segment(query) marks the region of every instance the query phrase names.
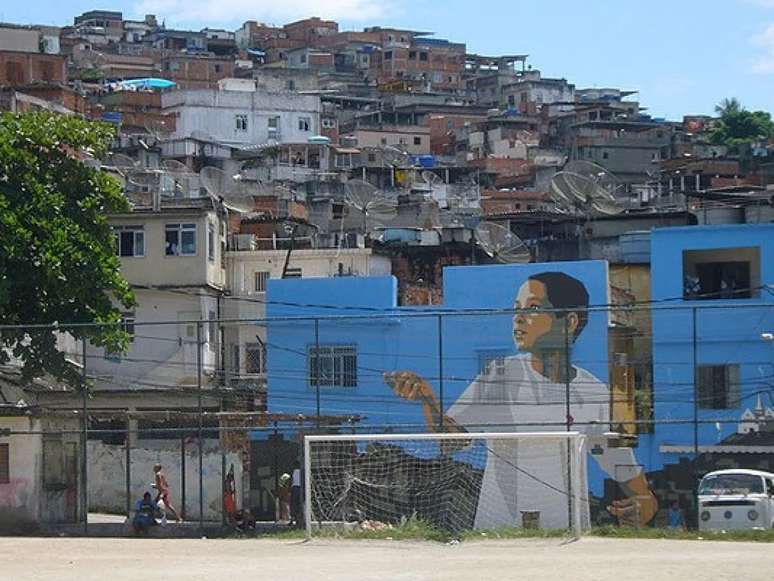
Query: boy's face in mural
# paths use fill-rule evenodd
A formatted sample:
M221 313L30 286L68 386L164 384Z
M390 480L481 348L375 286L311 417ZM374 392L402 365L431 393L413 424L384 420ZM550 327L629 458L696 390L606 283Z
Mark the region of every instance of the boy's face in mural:
M546 286L543 282L535 280L527 280L519 289L514 306L516 313L513 319L513 334L515 343L519 351L523 353L531 353L545 351L563 350L565 346L565 324L561 313L545 311L555 308L548 298ZM573 341L578 322L577 314L570 311L567 315L567 332L570 342Z

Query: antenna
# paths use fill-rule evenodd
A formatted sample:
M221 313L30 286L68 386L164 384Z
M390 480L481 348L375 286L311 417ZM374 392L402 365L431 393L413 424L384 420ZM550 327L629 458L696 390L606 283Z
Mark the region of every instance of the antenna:
M531 254L529 249L521 239L508 229L494 222L481 221L476 229L476 240L488 256L502 263L528 263L531 259Z

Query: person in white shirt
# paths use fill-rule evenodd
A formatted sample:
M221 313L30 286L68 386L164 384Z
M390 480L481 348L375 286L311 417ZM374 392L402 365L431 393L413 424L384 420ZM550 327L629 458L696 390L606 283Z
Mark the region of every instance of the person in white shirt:
M580 281L561 272L547 272L531 276L520 288L516 299L512 333L520 355L505 358L497 374L492 366L476 377L444 415L431 385L410 370L385 374L385 380L400 398L422 402L427 427L436 432L442 423L446 432L495 431L558 431L569 425L587 435L587 446L602 469L620 484L628 497L606 508L622 522L631 523L634 516L643 524L651 521L657 509L657 502L630 448L609 448L605 436L610 420L610 393L608 387L588 371L568 363L568 351L585 327L588 319L588 292ZM487 457L474 524L475 528L497 528L521 525L521 511L540 511L540 523L543 528L568 528L569 522L566 442L518 444L508 440L487 441Z

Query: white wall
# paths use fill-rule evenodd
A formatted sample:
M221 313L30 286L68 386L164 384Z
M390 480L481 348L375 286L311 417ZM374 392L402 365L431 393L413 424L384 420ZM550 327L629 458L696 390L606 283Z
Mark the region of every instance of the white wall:
M272 137L269 131L269 118L280 117L277 141L281 143L304 143L312 136L319 134L321 106L319 97L294 93L271 93L263 91L248 92L244 91L223 91L204 89L169 92L161 96L164 112L176 115L176 129L171 138L189 137L194 131L201 132L219 141L236 145L267 144ZM247 115L248 126L244 131L237 129L236 120L237 115ZM300 118L310 118L309 131L299 130Z
M41 435L14 435L12 436L0 436L0 444L9 444L9 483L5 484L0 483L0 530L13 525L22 525L39 522L40 513L41 442ZM36 430L38 423L27 417L0 417L0 428L23 432Z
M126 503L126 451L123 445L108 445L96 440L88 443L89 478L88 482L90 510L110 511L120 514L125 513ZM178 511L182 510L181 448L179 440L141 440L131 450L130 460L131 464L130 483L132 506L147 491L155 496L153 466L158 463L162 465L170 486L172 504ZM218 443L206 442L204 448L203 463L204 485L204 520L220 522L222 509L222 462ZM199 484L198 445L194 443L186 446L186 499L185 510L187 519L196 521L199 517ZM242 496L243 469L240 453L226 453L226 471L233 463L237 493L237 508L243 508L240 500Z
M87 367L89 374L96 376L96 388L104 390L124 389L128 386L151 388L155 386L195 386L197 382L197 358L196 325L182 322L210 318L210 312L217 317L217 299L213 296L190 296L185 293L136 289L137 305L133 311L136 323L182 321L178 324L135 325L135 336L127 352L118 356L108 356L104 348L88 345L87 350ZM219 337L216 326L202 325L202 343L201 352L203 371L208 374L216 369L219 358Z
M139 225L144 227L145 250L143 257L121 257L121 270L124 277L130 284L141 286L166 285L209 285L222 288L225 284L225 274L221 266L221 241L225 239L225 228L222 237L220 228L222 220L214 210L193 210L155 212L151 214L139 212L132 216L111 217L110 222L112 226ZM170 223L197 223L196 254L191 256L167 256L165 245L165 226ZM209 260L207 245L207 224L213 224L216 229L215 260Z

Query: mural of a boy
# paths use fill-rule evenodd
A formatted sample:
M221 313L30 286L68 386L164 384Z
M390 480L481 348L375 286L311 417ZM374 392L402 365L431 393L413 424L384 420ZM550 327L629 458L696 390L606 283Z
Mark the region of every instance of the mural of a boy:
M636 514L641 524L649 522L657 512L657 502L630 448L610 448L602 434L610 424L610 392L608 386L585 369L568 363L574 343L587 326L589 295L582 282L562 272L543 272L529 277L519 288L514 305L513 338L519 354L504 359L504 374L495 378L491 368L478 375L449 409L443 412L432 385L411 370L385 374L385 380L397 395L405 400L421 402L428 429L438 431L442 412L444 429L448 432L497 431L557 431L567 420L567 383L569 379L570 422L577 424L572 429L588 434L588 449L594 448L594 458L602 470L619 483L627 498L608 507L608 512L628 523ZM487 458L475 519L475 528L495 528L521 525L520 511L540 510L542 528L568 528L566 453L562 453L563 444L544 443L519 446L507 441L487 442Z

